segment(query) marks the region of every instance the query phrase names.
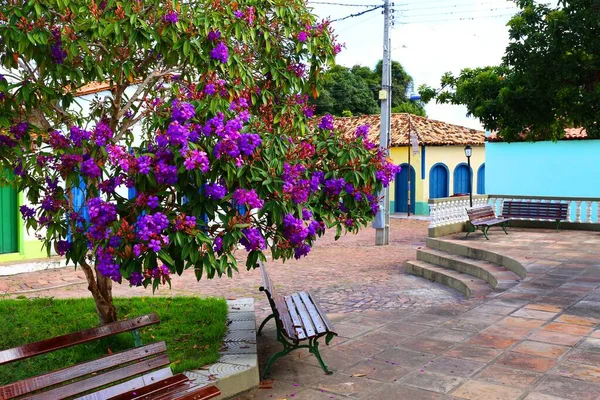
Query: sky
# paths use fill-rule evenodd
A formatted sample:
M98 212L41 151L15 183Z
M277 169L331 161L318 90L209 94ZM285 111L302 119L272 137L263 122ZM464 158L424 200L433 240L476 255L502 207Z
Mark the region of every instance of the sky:
M510 0L389 0L394 3L394 26L391 32L392 59L401 63L414 80L415 88L423 84L439 88L440 79L445 72L457 74L464 68L472 68L500 64L508 41L508 21L518 10ZM339 65L352 66L357 64L373 67L383 55L383 16L380 9L360 16L332 23L339 42L345 44L345 49L337 56L336 61ZM359 5L380 5L384 0L309 0L309 4L320 18L336 19L364 11L372 7L317 4L323 2ZM484 129L477 119L467 117L465 106L439 105L432 101L426 107L428 118L478 129Z

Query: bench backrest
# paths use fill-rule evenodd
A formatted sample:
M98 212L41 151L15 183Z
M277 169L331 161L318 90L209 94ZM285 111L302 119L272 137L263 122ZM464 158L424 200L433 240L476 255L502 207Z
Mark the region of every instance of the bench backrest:
M259 261L258 263L260 268L263 281L263 286L258 289L265 292L272 308L276 322L284 332L293 339L297 337L295 326L290 316L290 313L288 307L284 298L278 294L268 273L264 264Z
M491 206L489 205L479 207L475 208L467 209L467 214L471 222L476 221L483 221L497 218Z
M26 379L0 387L0 399L6 399L33 394L31 398L54 400L83 394L104 387L105 388L82 398L89 399L105 399L126 391L144 386L144 382L151 380L164 379L172 375L169 365L165 342L159 342L113 354L94 360ZM88 342L120 333L135 330L142 327L159 323L158 315L150 314L125 321L118 322L37 342L0 352L0 365L25 359L60 349ZM135 378L109 387L109 385L129 378Z
M568 215L568 203L535 202L513 201L504 201L502 215L517 218L545 219L550 220L566 220Z

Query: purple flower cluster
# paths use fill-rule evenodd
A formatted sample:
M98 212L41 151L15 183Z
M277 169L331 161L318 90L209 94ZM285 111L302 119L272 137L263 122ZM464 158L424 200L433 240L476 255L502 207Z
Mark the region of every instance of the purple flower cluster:
M242 233L246 236L239 241L245 247L248 252L255 250L260 250L265 249L265 241L258 228L247 228L242 230Z
M136 271L132 272L128 280L131 286L141 286L144 279L143 275L139 272Z
M158 184L173 185L177 183L177 167L171 163L173 163L173 156L172 152L168 149L160 149L156 151L154 161L155 161L154 170L155 176Z
M258 134L253 134L247 133L249 134L242 134L238 142L239 149L241 154L244 155L249 156L253 154L256 148L262 144L262 140Z
M20 122L15 125L11 126L9 130L17 140L20 140L27 132L29 128L29 124L26 122Z
M218 253L222 252L223 246L223 240L221 236L219 236L215 238L213 246L213 250Z
M184 217L179 217L175 219L174 228L175 231L182 231L188 229L194 229L197 225L196 218L193 216L186 216Z
M204 151L199 150L195 149L187 153L184 163L186 170L200 169L204 173L208 172L209 168L209 161L207 155Z
M56 242L56 244L55 248L58 255L63 256L72 248L72 243L68 241L64 240L60 240Z
M298 33L297 37L298 41L302 43L306 41L308 38L308 34L304 31L302 31Z
M178 100L174 100L172 104L173 107L171 117L173 121L177 121L183 123L191 119L195 116L195 109L193 105L189 103L183 102L179 102Z
M119 268L119 266L116 262L114 256L114 249L108 248L98 247L96 253L96 266L99 272L103 275L110 278L114 281L119 282L121 279L121 274Z
M147 203L146 202L147 206L151 209L154 209L158 207L160 203L158 196L156 196L150 195L152 196L148 196Z
M98 241L107 238L110 232L107 226L117 220L117 208L115 204L106 202L100 198L93 198L88 200L87 204L88 208L88 214L90 218L90 226L88 232L88 239Z
M74 146L79 147L81 146L83 141L85 140L89 140L91 136L91 132L82 129L76 126L72 126L74 127L71 127L69 136Z
M150 172L151 162L151 158L148 156L143 156L137 157L137 164L138 172L141 174L145 175L149 173Z
M93 158L88 158L88 159L82 162L81 165L81 171L82 175L92 179L96 179L100 177L102 175L102 171Z
M310 217L304 212L309 210L303 210L303 219L296 218L291 214L286 215L283 220L283 235L294 249L294 257L298 259L303 256L305 256L310 252L311 248L309 244L304 242L308 239L314 238L323 228L322 224L312 219L307 227L303 220L310 220L312 213L310 213Z
M57 130L49 132L49 139L48 141L51 147L55 149L65 149L69 147L70 143L68 139L67 139L60 131Z
M262 208L264 204L264 201L260 199L254 189L250 190L239 188L234 191L232 198L236 201L237 204L245 204L252 208Z
M20 206L20 211L22 215L22 218L25 220L33 218L35 215L35 210L31 207L25 205L21 205L23 206Z
M209 31L208 36L208 40L211 41L217 41L221 36L221 32L217 29L218 30L213 30Z
M223 63L227 63L229 58L229 54L227 46L222 42L219 42L213 49L210 54L211 58L222 62Z
M63 64L65 59L66 59L67 55L66 51L63 49L62 44L60 30L61 29L57 28L52 30L53 43L51 47L51 57L52 61L56 64Z
M159 212L151 215L147 214L141 217L136 224L137 235L140 240L149 241L153 237L157 237L161 235L162 231L169 227L169 221L167 217L163 214Z
M296 204L299 204L307 202L312 190L311 182L307 179L302 179L307 169L301 164L297 164L293 166L287 163L284 163L284 171L282 175L283 183L283 192L289 195Z
M325 181L325 191L328 195L333 196L338 196L341 192L341 191L345 189L346 182L343 178L339 178L335 179L329 179Z
M227 194L227 190L226 187L217 183L209 183L211 184L206 184L204 187L204 194L205 196L214 200L219 200L223 198Z
M356 130L356 137L359 138L363 138L365 141L368 137L368 135L370 128L371 127L367 124L359 126Z
M97 146L105 146L109 141L109 140L113 138L113 133L111 129L106 120L102 120L97 123L92 135L92 138Z
M379 204L378 199L375 195L366 193L368 194L366 194L367 199L369 202L371 209L372 214L375 215L378 213L379 209Z
M333 131L334 129L334 122L333 124L334 119L332 115L330 114L326 114L321 120L319 125L318 126L320 129Z
M164 22L174 24L178 22L178 16L177 12L173 10L169 10L162 18Z
M400 172L401 168L399 165L395 165L389 161L385 160L382 164L380 169L376 173L376 179L381 182L384 187L388 187L391 181L395 178L396 174Z

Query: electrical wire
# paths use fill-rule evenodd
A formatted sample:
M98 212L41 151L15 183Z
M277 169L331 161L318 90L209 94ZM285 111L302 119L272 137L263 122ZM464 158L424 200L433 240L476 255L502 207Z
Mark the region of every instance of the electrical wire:
M506 4L510 2L503 0L498 0L496 1L485 2L471 3L458 4L448 5L443 5L426 7L410 8L404 9L394 8L395 11L404 12L408 11L423 10L436 9L455 8L468 7L472 6L485 5L492 5L501 3Z
M452 18L445 19L425 20L421 21L401 22L398 24L404 25L408 25L424 23L440 23L444 22L463 21L474 21L479 19L492 18L512 17L515 14L503 14L499 15L475 16L474 17Z
M357 13L346 16L341 18L335 19L330 21L331 23L336 22L342 21L350 18L354 18L365 14L376 10L384 7L383 5L379 5L370 9Z
M343 6L352 7L375 7L379 5L377 4L359 4L339 3L323 1L310 1L308 2L312 4L329 5Z
M433 16L446 15L451 15L471 13L496 11L519 10L515 7L500 7L496 8L484 9L474 10L452 11L437 13L413 14L414 15L408 14L402 16L406 18L421 17Z

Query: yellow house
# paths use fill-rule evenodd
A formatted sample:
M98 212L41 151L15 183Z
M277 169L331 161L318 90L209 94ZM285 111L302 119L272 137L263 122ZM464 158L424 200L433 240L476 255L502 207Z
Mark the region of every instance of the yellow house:
M410 193L410 214L429 215L428 199L437 198L469 193L469 171L464 149L466 145L472 146L471 167L471 175L473 179L473 194L485 194L485 132L409 114L400 113L391 115L391 159L402 167L390 189L390 210L394 213L407 213ZM370 139L379 144L380 115L367 115L369 116L335 118L336 128L349 135L354 133L357 127L366 124L370 126ZM411 145L409 138L412 131L418 139L418 144Z

